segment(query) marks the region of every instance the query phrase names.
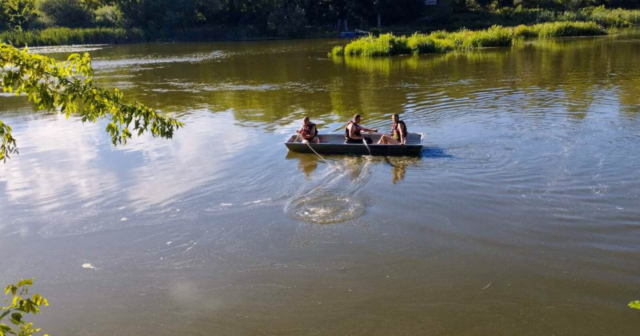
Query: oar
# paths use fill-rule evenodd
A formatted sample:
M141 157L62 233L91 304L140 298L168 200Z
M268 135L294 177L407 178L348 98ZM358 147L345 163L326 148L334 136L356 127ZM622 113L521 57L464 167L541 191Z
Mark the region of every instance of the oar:
M364 144L368 150L370 155L371 157L372 155L371 151L367 143L366 138L367 137L363 137L363 139L362 139ZM370 136L371 136L371 132L368 132Z

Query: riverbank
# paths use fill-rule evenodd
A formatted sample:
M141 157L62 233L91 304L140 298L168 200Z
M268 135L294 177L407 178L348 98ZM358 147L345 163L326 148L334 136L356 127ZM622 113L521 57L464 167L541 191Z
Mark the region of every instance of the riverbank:
M245 41L264 40L287 39L286 37L269 36L249 30L237 29L231 29L227 27L212 27L173 31L169 33L165 32L149 32L139 29L109 28L62 28L49 28L40 30L24 31L10 31L0 32L0 42L8 43L17 47L28 46L43 46L85 44L120 44L162 42L200 42L223 41ZM307 34L303 38L327 38L336 36L335 32L314 31Z
M451 31L465 28L475 30L488 28L494 25L508 26L527 25L554 22L566 22L593 21L606 28L624 28L640 24L640 10L626 9L609 9L601 6L583 8L578 10L564 11L537 8L505 7L494 10L476 10L453 14L437 12L420 22L408 27L398 27L389 31L408 31L412 33L416 31L427 32L437 30L446 30Z
M79 44L118 44L160 42L199 42L222 41L240 41L286 39L295 37L274 35L251 26L235 27L220 25L178 30L168 29L157 31L139 29L111 28L74 28L56 27L37 30L9 31L0 31L0 41L17 46L41 46ZM594 22L605 28L622 28L640 24L640 10L616 9L607 9L603 7L584 8L576 11L555 11L544 9L505 8L489 11L478 10L452 14L435 12L424 20L380 29L372 28L373 36L391 32L396 35L409 35L415 32L424 33L443 30L450 31L458 31L464 28L473 30L486 29L495 25L505 26L534 25L542 23L567 22ZM338 32L328 27L306 26L303 32L296 31L295 38L329 38L338 36Z
M489 47L504 47L511 46L525 38L539 38L608 35L608 30L594 22L556 22L528 26L522 25L515 27L508 27L494 26L485 30L473 31L464 29L456 32L437 31L430 34L420 34L416 33L410 36L397 36L390 33L381 35L377 37L371 36L361 38L350 42L344 46L335 46L329 54L335 57L347 55L352 56L371 56L369 57L415 54L436 53L444 53L454 51L466 51Z
M48 28L43 30L23 31L8 31L0 33L0 41L11 44L18 47L25 46L44 46L59 45L82 44L119 44L148 42L147 36L142 30L136 29L108 28Z

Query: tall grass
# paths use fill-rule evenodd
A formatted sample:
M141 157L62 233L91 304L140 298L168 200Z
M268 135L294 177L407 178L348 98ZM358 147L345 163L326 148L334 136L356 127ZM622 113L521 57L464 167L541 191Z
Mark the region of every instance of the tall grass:
M110 28L49 28L40 30L22 31L0 31L0 42L8 43L18 46L42 46L72 44L113 44L140 43L154 41L171 42L180 41L197 42L229 40L263 40L276 38L264 34L257 28L250 26L239 28L228 26L220 25L180 30L171 30L167 29L155 31L136 29ZM317 31L309 36L318 37L327 37L326 33Z
M348 55L357 56L385 56L409 54L440 53L455 51L469 51L489 47L504 47L511 46L524 38L533 37L544 38L574 36L606 35L608 31L594 22L556 22L526 26L508 27L494 26L485 30L473 31L465 29L454 32L437 31L430 34L414 34L408 37L404 36L396 36L392 34L384 34L377 37L369 36L355 40L343 47L339 46L334 47L330 54L334 56Z
M608 34L607 30L595 22L556 22L552 23L537 24L532 26L519 26L514 29L514 34L518 36L527 37L550 38L557 37L588 36L606 35Z
M411 53L411 49L408 46L408 39L404 36L395 36L392 34L384 34L377 37L369 36L358 39L350 43L344 47L344 54L350 55L367 56L386 56L400 54L406 54Z
M476 10L451 15L443 12L439 15L435 15L431 21L417 24L424 30L429 30L446 28L450 30L465 27L473 29L484 29L493 25L516 26L521 24L530 25L551 22L586 22L593 21L606 28L621 28L640 24L640 10L622 9L608 9L603 6L597 7L587 7L577 10L565 11L537 8L526 8L518 7L507 7L491 10Z
M609 27L628 27L634 25L640 24L640 10L612 9L607 9L603 6L592 9L588 8L580 10L578 14L583 16L589 20L594 21L601 25Z
M81 29L59 28L48 28L43 30L23 31L8 31L0 33L0 42L8 43L17 46L42 46L72 44L95 44L99 43L114 44L145 42L146 38L144 32L138 29L127 30L119 28L85 28Z

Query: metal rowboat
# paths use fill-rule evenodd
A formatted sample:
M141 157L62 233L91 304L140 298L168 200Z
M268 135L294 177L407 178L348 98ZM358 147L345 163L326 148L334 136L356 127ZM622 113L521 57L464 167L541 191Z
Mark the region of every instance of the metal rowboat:
M394 156L419 156L422 149L423 134L409 133L406 145L377 145L376 143L380 138L382 134L371 134L369 137L373 139L373 144L368 144L369 150L365 144L355 144L345 143L345 139L343 134L319 134L320 144L310 143L311 144L302 143L298 135L293 135L286 140L285 144L290 151L300 153L313 153L311 148L320 154L355 155Z

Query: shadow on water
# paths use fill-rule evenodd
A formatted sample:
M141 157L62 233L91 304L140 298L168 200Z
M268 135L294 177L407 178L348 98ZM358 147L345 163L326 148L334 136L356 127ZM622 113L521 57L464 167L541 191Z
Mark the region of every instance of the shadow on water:
M455 158L453 155L446 153L445 149L434 147L423 147L423 148L420 155L421 158Z

